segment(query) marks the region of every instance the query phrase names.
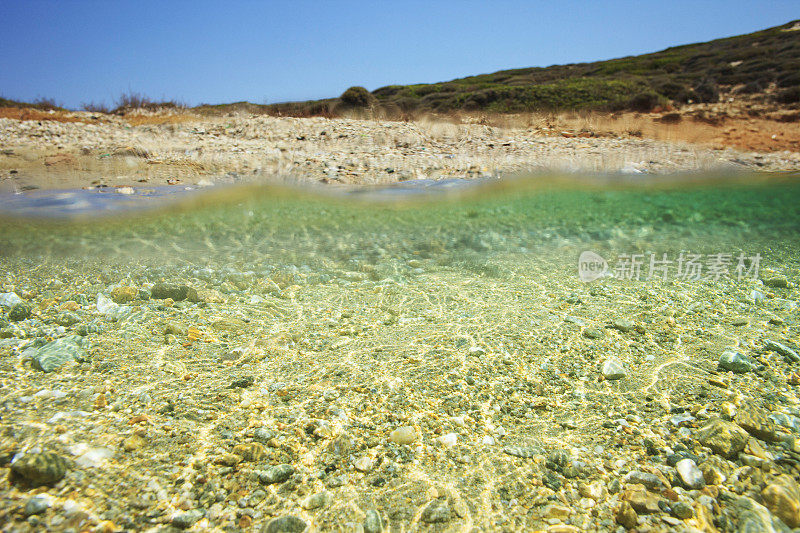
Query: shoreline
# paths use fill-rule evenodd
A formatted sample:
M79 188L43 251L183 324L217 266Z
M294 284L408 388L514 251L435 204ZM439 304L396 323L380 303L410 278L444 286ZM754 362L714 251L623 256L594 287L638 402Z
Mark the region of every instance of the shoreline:
M528 172L653 173L658 174L703 171L742 171L775 172L800 170L800 152L754 152L725 147L631 137L597 136L542 127L499 127L470 123L457 124L441 121L395 122L357 119L285 118L242 114L224 117L150 115L150 121L135 126L116 116L89 124L83 122L25 121L0 117L0 192L16 192L35 189L63 189L104 186L111 187L248 183L270 181L266 176L285 176L296 181L329 184L385 184L420 179L495 177Z

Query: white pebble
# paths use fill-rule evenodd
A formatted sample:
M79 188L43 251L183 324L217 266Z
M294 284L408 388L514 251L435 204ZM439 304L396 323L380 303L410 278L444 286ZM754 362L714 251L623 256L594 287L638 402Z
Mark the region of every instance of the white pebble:
M459 436L455 433L448 433L448 434L441 436L437 439L440 443L447 447L453 447L457 442Z

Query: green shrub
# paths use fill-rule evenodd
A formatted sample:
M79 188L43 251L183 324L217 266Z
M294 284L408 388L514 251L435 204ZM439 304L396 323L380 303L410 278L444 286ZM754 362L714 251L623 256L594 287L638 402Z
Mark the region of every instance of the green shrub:
M373 91L372 95L379 99L383 99L393 97L397 95L406 87L398 85L392 85L379 88Z
M799 103L800 101L800 85L795 86L787 88L782 90L776 94L775 99L780 103L786 104Z
M764 91L764 86L760 81L756 80L745 84L744 86L737 90L737 94L755 94L760 93Z
M414 98L408 97L402 97L397 99L395 103L400 110L404 112L410 112L416 110L420 104L420 100Z
M659 95L653 92L643 92L637 94L630 99L628 103L629 109L640 112L651 112L660 102Z
M779 75L776 80L778 85L782 87L786 87L790 88L794 86L800 85L800 72L796 71L788 71L790 72L785 72Z
M358 86L354 86L347 89L340 97L340 103L346 107L355 108L365 108L370 106L375 99L369 91L363 87Z
M683 104L688 103L689 100L693 99L694 95L691 89L685 85L677 82L669 81L662 84L656 88L657 92L674 102Z
M702 103L711 103L719 101L719 90L716 81L710 78L705 78L693 89L696 96L695 101Z

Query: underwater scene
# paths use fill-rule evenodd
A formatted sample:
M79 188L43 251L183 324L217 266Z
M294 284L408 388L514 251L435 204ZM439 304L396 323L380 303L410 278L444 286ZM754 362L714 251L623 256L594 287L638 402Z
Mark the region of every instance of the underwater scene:
M164 195L146 188L125 196L89 191L7 195L0 200L0 520L3 531L392 531L791 531L800 527L800 288L800 182L798 174L641 176L539 176L465 183L404 183L399 187L312 190L268 185Z

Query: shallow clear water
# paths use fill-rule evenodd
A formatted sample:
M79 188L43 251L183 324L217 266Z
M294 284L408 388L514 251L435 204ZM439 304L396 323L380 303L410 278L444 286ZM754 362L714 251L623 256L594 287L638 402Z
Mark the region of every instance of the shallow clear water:
M797 177L738 176L663 177L622 181L612 178L545 177L476 183L459 180L405 184L396 187L304 191L300 188L262 187L200 191L146 189L133 195L77 191L20 195L3 206L2 254L9 258L60 256L89 261L138 261L156 258L203 263L216 260L219 266L243 268L264 275L284 261L292 268L308 267L322 275L326 269L340 268L367 273L379 264L392 263L405 275L411 270L406 263L414 258L434 263L460 259L487 264L501 260L533 265L542 251L575 266L582 246L610 256L616 254L667 255L676 260L681 251L736 254L743 250L777 254L794 246L799 217L797 206L800 190Z
M696 176L620 178L541 176L509 181L368 191L306 192L294 188L262 187L209 191L154 210L128 210L96 217L16 218L8 210L0 224L0 293L18 295L30 304L29 316L18 320L7 305L0 325L4 418L16 428L8 433L22 450L39 446L82 457L69 446L99 446L115 458L97 469L75 468L61 481L75 490L117 491L116 502L100 503L97 512L127 509L126 528L145 528L156 515L164 522L184 507L201 508L209 527L243 519L226 514L227 505L259 490L267 491L267 503L245 503L257 512L250 525L289 513L322 530L360 522L371 508L394 530L413 529L439 512L431 502L448 502L447 528L544 528L548 517L539 512L555 493L545 462L530 458L565 449L581 464L598 464L585 481L597 480L607 464L642 449L637 434L608 428L608 421L634 413L656 427L672 407L723 401L732 389L745 393L761 382L734 375L729 390L709 387L720 353L730 346L753 347L767 338L798 342L797 280L800 269L800 183L797 176ZM38 348L78 334L80 356L42 373ZM291 464L297 476L291 488L261 482L258 472L278 464ZM583 530L609 519L610 505L596 512L576 511L566 521ZM391 431L404 426L415 428L413 444L392 443ZM333 499L318 509L304 505L306 495L326 491ZM603 378L606 361L619 360L625 377ZM118 447L135 432L148 444L129 452ZM661 437L670 445L688 435L667 424ZM239 446L256 442L264 449L252 460ZM172 488L174 477L196 480L189 490ZM208 499L205 487L215 483L222 500ZM64 400L52 401L41 390L65 392ZM257 428L268 430L275 440L260 439ZM559 472L558 488L574 483Z

